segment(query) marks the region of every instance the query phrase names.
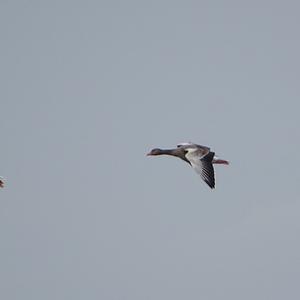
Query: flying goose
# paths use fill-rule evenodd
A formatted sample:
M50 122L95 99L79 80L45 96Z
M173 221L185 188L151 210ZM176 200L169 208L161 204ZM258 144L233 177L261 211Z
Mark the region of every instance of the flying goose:
M2 178L0 178L0 188L3 188L4 186L4 180L3 182Z
M215 184L214 171L213 164L224 164L228 166L229 162L225 160L217 158L214 152L210 151L210 148L208 147L192 143L179 143L175 149L163 149L155 148L150 151L147 155L148 156L165 155L169 155L173 156L178 157L186 162L192 166L193 168L201 177L208 185L211 189L215 188Z

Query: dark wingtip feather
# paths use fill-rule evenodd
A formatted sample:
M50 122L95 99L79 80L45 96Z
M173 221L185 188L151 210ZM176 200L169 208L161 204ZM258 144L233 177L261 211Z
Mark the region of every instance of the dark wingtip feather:
M209 153L201 159L203 165L202 174L202 178L212 190L213 188L214 190L215 186L214 169L212 163L213 158L215 154L214 152L211 152Z

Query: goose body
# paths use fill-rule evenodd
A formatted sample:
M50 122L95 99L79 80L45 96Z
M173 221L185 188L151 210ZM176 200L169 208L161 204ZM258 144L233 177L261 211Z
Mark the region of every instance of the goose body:
M192 143L181 143L177 145L177 148L171 149L161 149L157 148L153 149L147 154L148 156L165 155L169 155L173 156L178 157L188 163L201 177L207 184L211 189L215 188L215 180L213 164L224 164L228 165L229 163L228 161L220 159L216 157L214 152L211 151L209 147L204 146Z
M2 178L0 178L0 188L3 188L4 186L4 180L3 182Z

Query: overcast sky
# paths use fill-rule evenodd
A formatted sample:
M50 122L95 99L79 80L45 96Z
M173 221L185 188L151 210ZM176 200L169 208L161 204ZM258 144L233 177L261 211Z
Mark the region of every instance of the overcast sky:
M99 1L12 1L2 0L0 4L0 126L1 130L0 173L5 179L5 188L0 191L0 298L7 300L99 299L108 300L179 300L183 299L230 300L300 299L300 217L299 186L300 120L300 73L299 4L295 1ZM231 161L230 166L216 166L216 189L212 191L186 163L171 157L145 157L146 153L153 147L170 148L185 140L207 145L221 157Z

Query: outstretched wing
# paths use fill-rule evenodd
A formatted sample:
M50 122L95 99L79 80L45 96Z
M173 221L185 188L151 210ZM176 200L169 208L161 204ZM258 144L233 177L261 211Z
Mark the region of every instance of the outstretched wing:
M214 152L210 152L200 160L202 167L201 174L200 174L202 178L212 189L215 188L215 187L214 168L213 167L212 161L214 156Z
M195 152L191 152L186 154L187 159L189 160L193 168L201 177L208 185L211 189L215 188L214 168L213 167L212 161L215 154L214 152L210 152L199 157L199 155L195 155Z

